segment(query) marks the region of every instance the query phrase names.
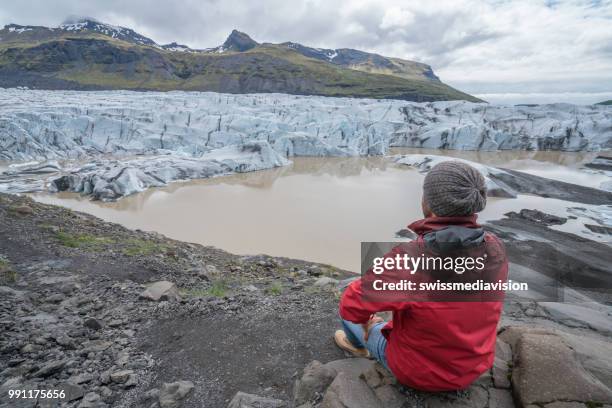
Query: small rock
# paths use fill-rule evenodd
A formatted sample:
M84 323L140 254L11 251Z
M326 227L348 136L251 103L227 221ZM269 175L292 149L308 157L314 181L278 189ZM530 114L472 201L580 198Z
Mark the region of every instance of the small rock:
M130 356L129 352L125 351L121 351L123 352L120 352L115 362L116 364L117 365L121 367L125 366L130 360Z
M96 353L104 351L111 347L112 343L107 341L99 340L93 340L87 341L83 344L83 349L79 351L81 355L85 355L91 353Z
M138 384L138 380L136 374L130 374L127 381L123 384L124 388L130 388L135 386Z
M261 397L253 394L249 394L241 392L237 392L230 402L227 408L282 408L287 406L283 401L277 399Z
M328 277L320 277L314 282L314 286L323 288L324 287L335 287L338 283L339 281L335 279Z
M128 380L130 376L131 375L135 373L131 370L119 370L121 371L117 371L110 374L110 378L112 382L122 384L128 381Z
M125 323L121 320L117 319L113 319L108 322L108 326L114 328L118 327L124 324Z
M71 401L77 400L81 398L85 395L85 391L83 387L72 383L64 383L60 385L59 384L58 389L64 391L65 395L64 401L70 402Z
M90 329L95 330L100 330L102 327L102 325L97 319L93 318L89 318L84 321L84 326Z
M197 269L197 275L202 279L209 281L213 280L217 277L219 273L217 267L211 264L209 264L201 268Z
M99 390L103 398L107 398L113 395L113 392L109 387L105 386L101 386Z
M110 375L110 371L108 370L101 373L100 374L99 379L100 383L105 385L110 383L111 381Z
M322 275L322 271L321 268L316 265L311 265L307 270L307 272L309 275L317 277Z
M317 396L322 395L327 388L332 382L337 374L336 370L326 366L315 360L310 363L304 370L303 376L296 381L294 388L294 400L296 407L309 401L314 400Z
M83 401L78 405L78 408L99 408L104 407L107 405L101 401L101 399L100 395L94 392L89 392L83 397Z
M28 343L29 344L25 344L20 350L22 354L26 354L34 352L37 348L34 344Z
M83 373L71 377L67 380L69 383L76 384L80 384L87 383L93 380L94 377L93 374L87 373Z
M62 302L65 298L65 296L64 295L60 293L57 293L50 296L48 296L45 300L46 302L56 304Z
M181 299L179 292L175 284L171 282L167 281L160 281L149 285L147 289L140 294L140 298L155 301L168 301L175 300L180 301Z
M13 367L17 366L26 361L26 359L24 358L14 358L8 361L8 365L9 367Z
M33 209L31 207L24 204L25 205L21 205L13 207L12 206L12 210L17 213L23 215L30 215L34 213Z
M161 408L176 408L180 406L185 398L191 393L194 387L193 383L189 381L177 381L172 383L164 383L161 388L159 394L159 404Z
M75 347L73 340L68 336L66 335L59 335L54 338L57 344L58 344L68 349L74 349Z
M504 214L510 218L519 218L527 220L535 223L540 224L547 226L556 225L561 225L567 223L567 218L557 216L550 214L548 214L538 210L522 209L519 213L511 212Z
M33 377L44 377L42 378L48 377L62 370L68 361L65 360L61 360L57 361L53 361L46 364L41 368L33 374Z

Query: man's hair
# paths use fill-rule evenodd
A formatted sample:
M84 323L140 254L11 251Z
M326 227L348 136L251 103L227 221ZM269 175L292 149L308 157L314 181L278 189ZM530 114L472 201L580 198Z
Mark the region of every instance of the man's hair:
M457 161L445 161L434 166L425 177L423 188L425 203L436 216L467 216L482 211L486 205L486 184L483 175L475 168L463 162Z

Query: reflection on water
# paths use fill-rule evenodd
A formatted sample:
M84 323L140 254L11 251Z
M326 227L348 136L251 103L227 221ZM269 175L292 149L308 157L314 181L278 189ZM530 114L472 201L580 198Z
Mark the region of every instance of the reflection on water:
M157 231L176 239L216 246L238 254L264 253L322 262L357 271L359 267L361 241L388 241L396 231L421 216L420 203L423 174L404 166L398 166L381 157L368 158L296 158L290 166L205 180L176 183L128 197L114 203L93 202L73 194L35 195L35 199L90 213L107 220L120 223L128 227ZM450 155L570 181L592 184L598 182L597 177L577 170L578 163L591 159L592 155L551 152L444 152ZM535 197L522 197L518 199L492 199L481 217L485 219L500 218L503 213L524 208L537 208L564 215L566 203L560 201ZM431 153L418 148L407 152ZM581 228L570 224L567 228Z

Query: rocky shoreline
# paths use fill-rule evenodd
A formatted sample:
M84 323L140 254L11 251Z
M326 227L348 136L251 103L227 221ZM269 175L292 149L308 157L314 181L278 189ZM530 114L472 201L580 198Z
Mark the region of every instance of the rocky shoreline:
M26 197L0 194L0 273L0 323L3 335L0 341L0 406L56 406L52 400L7 400L8 389L65 389L67 396L62 406L75 407L359 407L444 406L489 407L531 406L558 407L591 407L612 404L612 330L610 302L596 302L580 289L572 290L574 300L561 303L508 297L499 331L498 358L493 369L467 390L457 393L428 394L399 387L370 360L346 359L330 340L337 325L337 282L352 275L347 271L297 260L264 256L240 257L215 248L171 240L155 233L132 231L85 214L34 202ZM571 234L555 237L559 243L550 242L552 230L538 220L551 221L529 212L489 225L506 241L511 262L511 275L519 276L530 269L545 275L546 261L563 253L569 258L577 256L567 251ZM591 246L593 273L608 273L611 262L609 246ZM573 269L574 284L585 269L570 263L558 262L562 274ZM518 229L528 230L531 236L517 241L510 235ZM531 250L540 251L539 261L523 255Z

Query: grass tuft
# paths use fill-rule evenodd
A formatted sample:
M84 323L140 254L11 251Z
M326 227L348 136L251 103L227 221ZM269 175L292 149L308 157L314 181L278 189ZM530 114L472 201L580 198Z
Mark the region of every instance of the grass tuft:
M10 284L11 283L16 283L18 276L17 272L13 270L11 263L6 259L0 256L0 283Z
M114 243L114 239L107 237L100 237L89 234L73 234L61 231L56 233L56 237L61 245L68 247L75 248L89 248L94 249L99 248L106 245Z
M191 297L200 298L209 296L209 292L208 289L200 288L190 288L188 289L181 289L180 292L181 295L187 297Z
M282 294L283 290L282 286L278 283L274 283L268 288L267 289L267 293L277 296Z
M131 239L126 242L125 247L122 252L128 256L139 256L150 255L158 253L165 253L168 251L168 247L164 245L151 241L140 239Z
M206 292L208 295L216 297L221 298L225 296L227 292L227 287L226 282L220 280L219 281L215 281L212 285Z

